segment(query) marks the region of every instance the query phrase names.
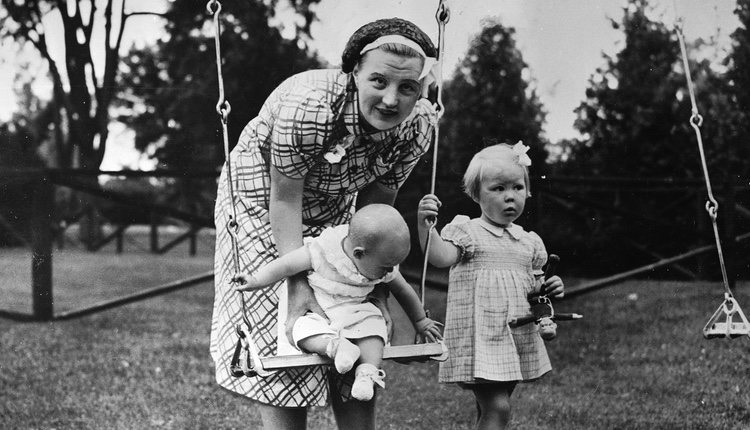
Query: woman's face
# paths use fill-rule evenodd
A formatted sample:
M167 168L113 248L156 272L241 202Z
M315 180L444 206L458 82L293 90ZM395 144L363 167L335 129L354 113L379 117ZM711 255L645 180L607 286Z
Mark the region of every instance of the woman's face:
M396 126L409 116L421 94L421 84L419 80L419 76L422 69L423 59L400 56L380 49L376 49L366 53L353 72L359 95L359 108L365 123L365 128L371 131L378 130L386 130Z

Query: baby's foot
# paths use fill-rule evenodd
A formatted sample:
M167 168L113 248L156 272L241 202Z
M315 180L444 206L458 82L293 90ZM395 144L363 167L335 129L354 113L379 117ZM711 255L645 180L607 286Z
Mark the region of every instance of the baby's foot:
M330 358L334 359L334 363L337 373L344 374L351 370L354 364L360 358L360 351L359 347L343 337L334 338L329 342L326 353Z
M371 364L363 363L358 366L355 373L355 380L352 387L351 392L352 397L358 400L363 401L371 400L374 394L374 384L376 384L383 388L385 387L384 379L386 375L384 371Z

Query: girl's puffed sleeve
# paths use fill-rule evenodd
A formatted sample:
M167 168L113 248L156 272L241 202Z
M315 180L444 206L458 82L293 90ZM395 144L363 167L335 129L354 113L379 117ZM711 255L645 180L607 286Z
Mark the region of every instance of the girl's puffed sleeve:
M533 232L529 232L528 234L531 241L533 247L532 262L532 267L533 273L535 277L539 277L543 276L544 272L542 269L547 262L548 256L545 246L541 238L537 234Z
M388 174L380 178L380 183L392 189L399 189L406 180L420 159L428 150L432 141L434 129L437 125L437 115L433 106L425 99L420 99L415 106L412 116L405 121L401 128L394 148L399 152L398 159Z
M468 228L469 217L462 215L457 215L451 222L444 227L441 233L442 238L458 247L461 253L459 261L465 261L472 258L474 253L475 245Z
M296 179L303 179L317 162L324 149L324 142L334 118L330 105L324 100L323 96L312 90L308 90L301 93L290 92L279 101L277 113L270 135L271 145L271 164L285 176Z

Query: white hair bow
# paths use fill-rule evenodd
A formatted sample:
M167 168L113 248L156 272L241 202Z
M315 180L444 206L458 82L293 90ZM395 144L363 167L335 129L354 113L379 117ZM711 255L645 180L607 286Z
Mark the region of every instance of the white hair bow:
M529 147L523 144L522 141L518 141L512 148L513 153L517 156L517 161L519 165L529 167L532 163L530 158L527 154Z

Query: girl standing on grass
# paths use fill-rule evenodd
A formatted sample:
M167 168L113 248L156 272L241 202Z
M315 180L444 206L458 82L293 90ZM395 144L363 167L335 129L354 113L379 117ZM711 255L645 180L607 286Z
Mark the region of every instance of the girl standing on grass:
M528 167L532 162L526 154L528 148L520 142L514 146L499 144L485 148L473 157L462 180L465 191L481 207L481 217L473 219L459 215L439 233L429 229L442 204L434 194L423 196L418 209L418 233L423 248L430 233L429 262L438 267L450 267L444 339L450 355L448 360L440 364L439 379L440 383L456 383L474 393L478 409L477 429L505 429L510 420L510 398L518 381L534 381L552 369L537 324L529 324L515 328L508 326L511 320L531 313L527 295L542 289L557 297L562 297L564 289L563 281L556 275L544 281L542 268L548 257L541 237L513 223L523 212L526 200L530 196Z

